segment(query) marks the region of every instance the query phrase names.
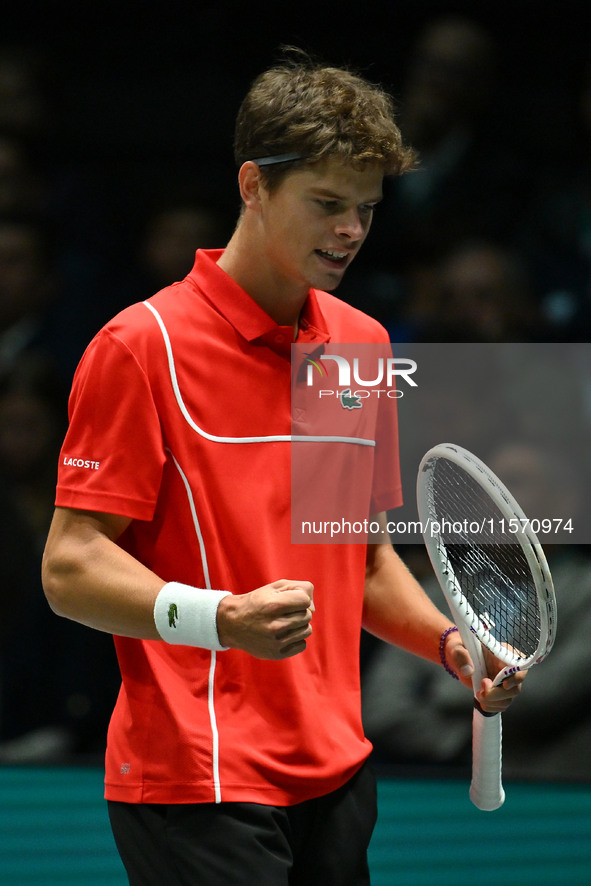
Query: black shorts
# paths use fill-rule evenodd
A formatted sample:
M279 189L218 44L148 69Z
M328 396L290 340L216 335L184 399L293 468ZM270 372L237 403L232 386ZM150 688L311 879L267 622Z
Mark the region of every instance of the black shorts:
M376 783L371 767L367 763L346 785L331 794L288 807L247 803L195 804L131 804L109 801L109 813L116 844L129 878L130 886L366 886L370 883L367 856L367 850L377 816Z

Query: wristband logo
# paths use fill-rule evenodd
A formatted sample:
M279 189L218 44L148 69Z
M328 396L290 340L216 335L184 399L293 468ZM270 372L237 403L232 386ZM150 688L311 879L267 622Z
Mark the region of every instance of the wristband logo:
M176 621L178 618L178 611L177 604L171 603L168 609L168 615L169 627L176 629L177 625L176 626Z

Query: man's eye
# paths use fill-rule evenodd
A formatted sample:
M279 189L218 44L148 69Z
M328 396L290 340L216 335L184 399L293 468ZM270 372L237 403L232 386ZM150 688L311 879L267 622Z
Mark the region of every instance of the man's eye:
M362 204L359 208L360 213L365 214L365 215L370 214L375 210L376 206L376 204Z
M328 212L333 212L337 211L339 207L339 203L334 200L325 200L319 199L317 202L322 208Z

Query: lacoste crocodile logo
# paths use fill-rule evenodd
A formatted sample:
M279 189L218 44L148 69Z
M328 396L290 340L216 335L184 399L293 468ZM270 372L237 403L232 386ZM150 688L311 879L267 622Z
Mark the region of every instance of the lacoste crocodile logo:
M169 606L168 613L169 627L176 628L177 627L176 622L178 618L178 609L176 603L171 603Z
M341 403L343 407L350 410L360 408L362 408L362 404L360 400L357 396L351 394L351 389L347 388L341 392L340 397Z

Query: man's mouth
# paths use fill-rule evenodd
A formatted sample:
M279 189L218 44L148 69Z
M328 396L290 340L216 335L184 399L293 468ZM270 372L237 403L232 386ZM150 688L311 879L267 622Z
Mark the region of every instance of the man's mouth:
M317 249L316 252L319 256L336 267L342 267L347 263L348 253L334 250L322 249Z

